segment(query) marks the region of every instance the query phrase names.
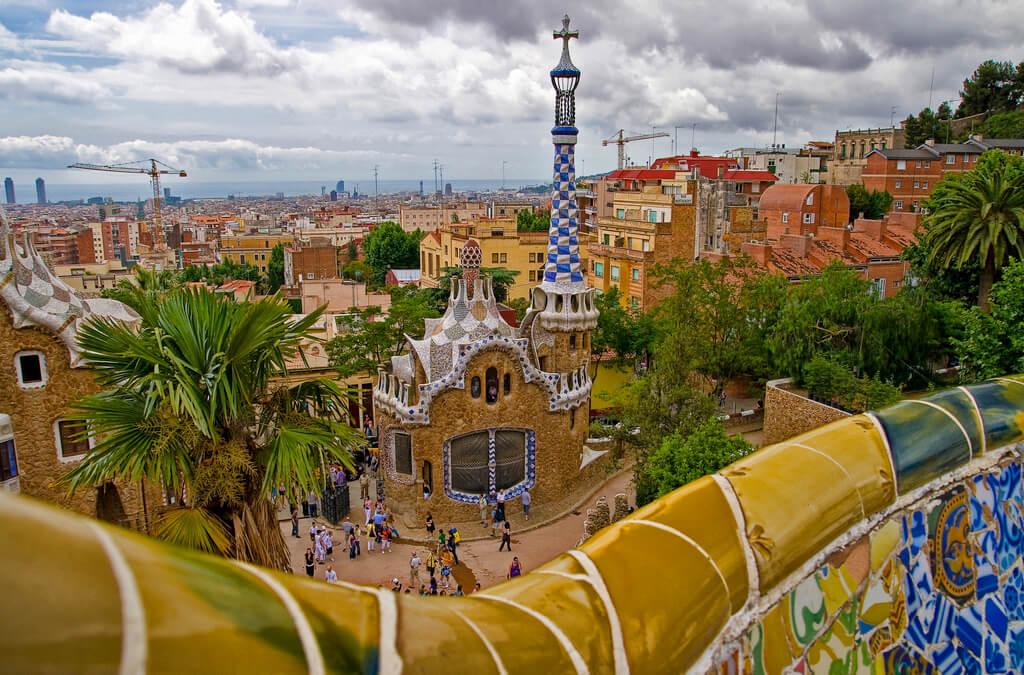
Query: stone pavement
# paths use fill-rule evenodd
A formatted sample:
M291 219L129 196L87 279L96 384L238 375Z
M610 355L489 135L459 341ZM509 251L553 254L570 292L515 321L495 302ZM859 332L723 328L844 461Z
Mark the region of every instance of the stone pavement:
M524 522L518 502L510 502L507 508L512 528L512 552L499 552L500 534L492 538L483 533L488 532L476 522L464 529L460 526L462 542L457 549L461 564L452 570L456 582L461 583L467 594L478 581L484 588L504 580L513 556L518 556L525 573L575 546L582 535L586 511L603 495L612 503L616 493L625 493L631 505L636 503L631 483L632 469L616 474L600 487L584 506L540 527L521 531ZM393 543L391 552L367 551L365 535L361 538L362 554L352 561L343 550L341 527L331 528L335 541L333 566L339 579L355 583L390 587L392 578L397 577L405 587L409 582L410 572L409 563L413 550L417 551L425 564L427 548L423 543L410 543L407 536L426 537L424 529L413 532L400 531L404 538ZM291 537L291 521L281 521L281 527L292 556L293 571L297 574L305 574L304 554L311 543L308 532L312 518L300 518L300 538ZM362 519L362 508L354 508L350 515L355 523ZM323 579L326 566L316 565L314 578ZM420 569L420 579L423 584L429 583L424 563ZM358 483L353 492L358 499ZM435 573L440 584L440 569ZM450 592L456 590L453 582Z

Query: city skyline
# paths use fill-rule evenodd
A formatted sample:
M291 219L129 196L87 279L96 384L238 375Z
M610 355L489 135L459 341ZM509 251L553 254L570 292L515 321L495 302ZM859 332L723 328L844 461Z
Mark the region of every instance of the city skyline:
M454 2L438 7L352 0L339 6L320 0L190 0L156 3L12 0L0 8L0 53L7 62L0 75L0 172L26 186L38 176L53 184L95 183L97 179L62 168L73 161L113 163L153 156L189 171L191 181L339 180L369 185L377 164L382 179L431 181L433 159L443 164L446 179L545 176L550 110L551 32L562 15L538 0L493 6ZM926 106L956 97L963 78L986 58L1020 61L1024 54L1013 33L1024 18L1024 6L981 2L968 12L955 2L906 5L882 11L882 4L788 3L761 7L740 3L689 3L684 13L669 3L650 2L627 7L601 2L567 8L582 37L573 57L586 73L577 92L583 123L577 153L580 175L615 168L615 148L600 145L618 129L649 134L653 124L671 138L633 143L626 149L635 164L672 153L677 134L680 152L688 151L694 122L696 146L709 155L734 147L772 143L776 92L779 96L778 142L797 147L810 140L831 140L836 129L886 126Z

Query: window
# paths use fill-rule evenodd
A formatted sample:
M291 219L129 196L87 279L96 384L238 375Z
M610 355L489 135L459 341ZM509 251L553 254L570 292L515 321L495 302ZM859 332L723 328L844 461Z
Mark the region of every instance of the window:
M474 398L479 398L481 391L481 384L479 376L474 376L471 381L471 396Z
M499 257L498 253L492 253L491 263L498 263L499 261Z
M501 253L500 256L500 262L502 263L506 263L507 261L507 253Z
M33 351L26 351L15 354L15 365L18 377L19 386L24 389L37 388L45 386L47 377L45 358L43 352Z
M978 155L974 155L973 158L973 162L976 163L977 163L978 159Z
M495 430L494 435L495 461L495 488L500 489L510 488L520 483L525 479L526 435L523 431L507 430Z
M648 221L651 223L656 223L657 221L657 212L653 210L650 210L648 214Z
M0 481L6 481L18 475L17 462L13 438L5 441L0 441Z
M954 154L948 154L946 157L946 164L950 165L955 164L956 160L956 155Z
M904 160L897 160L897 164L896 168L898 171L902 171L906 170L906 161Z
M898 189L901 188L901 182L900 180L896 180L894 183L894 188Z
M633 268L631 271L631 277L633 281L639 281L640 277L640 272L639 268Z
M920 182L918 181L914 181L913 185L914 189L919 189L920 187Z
M314 277L314 273L310 272L309 271L306 275L306 279L308 280L312 280Z
M640 304L639 298L636 296L630 296L630 304L633 309L638 309Z
M813 205L813 198L814 196L812 191L807 197L806 201L806 205L811 206L809 205Z
M66 420L58 420L54 425L57 444L58 458L62 461L76 461L86 454L91 445L90 439L78 437L83 429L82 423Z
M536 279L536 271L534 270L530 270L528 274L528 280L532 282L537 280Z
M922 166L922 162L921 160L917 160L916 163L916 168L921 168Z
M400 431L393 431L394 462L395 472L404 475L413 475L412 451L411 444L411 437L408 433Z
M646 240L646 239L642 241L642 251L647 252L650 250L650 244L649 240Z
M537 262L535 258L536 254L532 252L528 254L528 259L530 263L534 263Z
M811 213L803 213L803 224L813 224L815 221L815 214Z
M503 396L509 396L511 389L511 374L506 372L503 376Z
M847 154L847 147L845 142L841 146L841 154L840 159L845 159Z
M489 490L489 453L488 449L490 437L488 430L465 435L451 440L449 446L449 455L451 486L454 491L472 494L487 494Z
M918 200L914 200L912 204L912 208L916 211L918 209L919 205L919 204Z
M485 399L488 404L492 404L496 402L498 398L498 378L496 368L492 367L487 369L485 376L486 380L486 397Z
M929 184L928 181L923 181L922 184L922 189L926 190L929 188Z
M625 215L625 209L623 208L618 208L620 209L616 209L616 218L619 219L624 219Z
M430 461L424 461L422 465L422 469L421 473L424 495L428 496L433 494L432 465Z
M572 333L569 337L569 344L570 350L575 351L576 347L576 335Z
M612 281L619 281L619 276L620 268L616 265L611 265L610 268L610 277Z
M902 210L903 208L903 201L901 200L896 200L893 202L893 206L894 210Z
M633 241L634 243L634 239L632 237L628 237L630 238L627 238L627 249L632 250L633 250L634 246Z
M784 223L788 223L788 215L790 215L786 212L783 212L782 215L782 222Z
M931 164L931 160L925 160L924 165L925 168L930 168Z
M602 278L603 276L603 270L604 266L603 263L595 262L594 265L594 273L595 277Z
M881 144L881 149L884 150L885 150L887 146L887 142L886 141L882 141Z

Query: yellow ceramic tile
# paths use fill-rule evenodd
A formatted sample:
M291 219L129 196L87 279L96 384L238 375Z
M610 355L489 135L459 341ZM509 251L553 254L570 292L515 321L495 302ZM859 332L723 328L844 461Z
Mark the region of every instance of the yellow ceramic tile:
M849 601L858 588L857 582L851 573L844 567L837 568L828 566L828 574L819 574L819 585L824 595L826 612L830 616L834 614Z
M760 574L760 588L764 592L794 571L808 559L864 517L863 505L856 483L861 477L820 452L789 444L770 446L732 465L721 473L732 485L740 501L746 522L748 541L754 551Z
M551 658L551 668L557 672L572 672L572 666L554 638L537 621L524 616L512 620L511 608L490 608L480 599L445 597L423 597L400 594L396 599L398 604L398 650L406 667L403 672L435 673L458 672L489 674L501 672L479 635L455 611L461 612L492 641L507 672L523 672L523 666L539 653ZM518 630L521 642L518 649L510 648ZM502 613L505 617L504 626L499 620ZM530 649L523 649L523 645L530 645Z
M783 671L793 660L788 640L784 619L784 609L782 605L775 605L763 618L761 622L762 638L762 662L763 672L767 675L780 675Z
M892 608L892 595L885 589L884 582L879 578L873 578L863 596L859 610L859 620L872 627L876 627L884 623L889 618Z
M663 498L640 509L633 517L661 522L686 534L713 559L729 584L732 612L738 611L745 603L749 592L749 582L746 560L735 518L719 486L710 476L706 476L675 491Z
M871 515L892 504L896 496L891 464L884 441L873 422L865 415L857 415L834 422L791 439L780 445L799 444L812 448L830 457L840 464L850 476L862 499L866 515Z
M889 520L881 527L870 535L871 547L871 568L873 573L877 573L880 568L889 558L901 541L901 533L900 524L894 520Z
M0 613L0 633L3 637L3 670L7 672L117 672L120 661L122 627L120 593L109 562L94 533L82 518L24 496L14 496L0 489L0 510L3 514L2 533L3 553L0 557L0 572L4 580L3 609Z
M670 531L644 524L636 519L625 519L615 526L600 531L581 547L595 562L603 575L618 610L625 637L625 644L631 668L635 672L683 672L690 667L708 643L720 632L731 614L728 589L710 560L696 546Z

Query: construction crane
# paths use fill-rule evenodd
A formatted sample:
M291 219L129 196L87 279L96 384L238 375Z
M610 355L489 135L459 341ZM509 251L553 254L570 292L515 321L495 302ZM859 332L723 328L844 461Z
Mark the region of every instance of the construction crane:
M154 243L158 245L163 243L163 232L162 225L160 175L176 175L180 177L187 177L186 171L173 168L154 158L149 159L113 165L100 165L84 163L76 163L67 166L71 168L121 173L140 173L150 176L153 190L154 208ZM166 168L158 168L159 165Z
M618 169L623 169L625 161L625 153L624 149L625 143L642 140L646 140L671 136L666 132L662 132L649 134L637 135L629 137L624 137L624 130L620 129L616 136L602 141L602 146L607 146L615 143L618 147Z

